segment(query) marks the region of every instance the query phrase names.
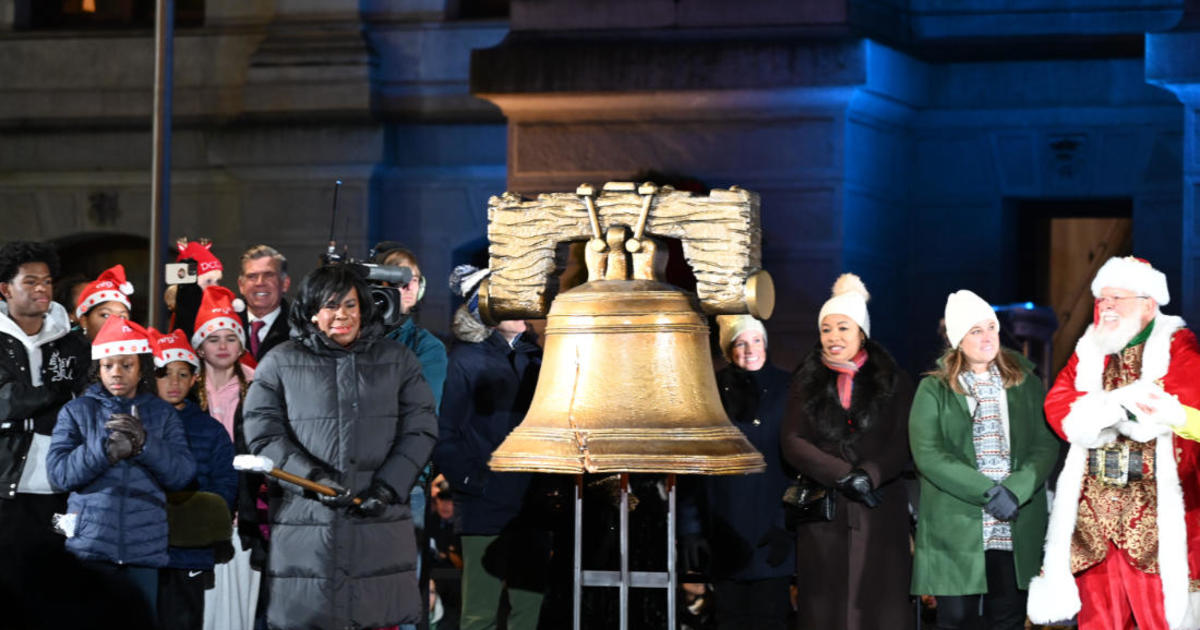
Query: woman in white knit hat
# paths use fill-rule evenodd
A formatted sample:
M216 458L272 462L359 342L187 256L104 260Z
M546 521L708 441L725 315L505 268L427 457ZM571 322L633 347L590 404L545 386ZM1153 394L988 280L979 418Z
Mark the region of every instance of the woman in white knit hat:
M914 620L908 594L910 573L908 498L899 476L910 464L907 442L907 419L912 397L912 383L882 346L871 340L866 290L858 276L845 274L834 284L833 295L822 307L818 320L820 343L804 359L793 378L781 438L784 458L805 478L833 490L836 504L832 520L807 522L797 525L797 571L800 588L799 613L808 628L855 630L911 630Z
M1019 630L1025 627L1025 601L1029 580L1039 572L1047 520L1045 482L1057 458L1058 444L1043 418L1044 387L1026 358L999 345L999 322L991 305L968 289L949 294L944 313L949 346L936 368L922 380L916 392L909 424L911 449L921 480L921 498L915 550L912 593L937 596L938 628L951 629L982 627L997 630Z
M780 429L784 413L790 374L768 362L766 332L761 322L750 315L718 316L721 351L731 364L717 372L717 383L723 405L732 422L764 457L766 469L762 474L696 476L682 499L680 526L683 565L709 575L714 587L716 627L771 630L785 630L791 610L789 592L794 565L794 541L785 528L785 515L781 499L791 479L780 453Z

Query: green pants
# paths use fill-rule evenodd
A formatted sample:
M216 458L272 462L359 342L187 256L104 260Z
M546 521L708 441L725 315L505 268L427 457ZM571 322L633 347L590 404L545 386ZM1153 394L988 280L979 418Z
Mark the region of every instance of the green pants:
M492 630L497 627L497 619L501 598L507 591L510 607L507 623L508 630L535 630L537 626L543 595L537 592L506 587L502 577L490 574L484 568L482 562L486 549L500 537L496 536L463 535L461 539L463 560L461 630Z

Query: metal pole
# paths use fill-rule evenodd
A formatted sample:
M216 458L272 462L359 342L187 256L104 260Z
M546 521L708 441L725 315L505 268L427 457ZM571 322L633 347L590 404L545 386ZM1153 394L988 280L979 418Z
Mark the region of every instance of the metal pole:
M620 503L619 526L620 567L619 606L620 615L619 630L628 630L630 572L629 567L629 474L622 472L620 476Z
M583 485L583 474L576 475L575 486L574 523L574 550L573 571L574 575L573 596L573 630L581 630L582 594L583 571L582 566L582 533L583 528L582 517Z
M675 538L676 524L676 477L673 473L667 475L666 481L668 496L667 545L667 608L668 630L676 629L676 592L677 588L676 555L676 542Z
M162 291L162 262L170 216L169 209L172 100L173 38L175 7L174 0L156 0L155 61L152 137L153 146L152 161L149 272L149 300L148 323L153 326L163 326L159 315Z

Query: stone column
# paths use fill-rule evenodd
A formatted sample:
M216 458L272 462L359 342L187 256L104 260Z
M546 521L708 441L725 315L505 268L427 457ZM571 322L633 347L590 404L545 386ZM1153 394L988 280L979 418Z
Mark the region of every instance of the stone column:
M1194 319L1200 312L1200 2L1192 1L1182 22L1173 31L1147 34L1145 48L1145 72L1147 82L1171 90L1183 105L1183 149L1182 168L1183 172L1182 209L1182 294L1178 300L1177 312L1187 319ZM1171 234L1164 234L1162 238L1172 238Z

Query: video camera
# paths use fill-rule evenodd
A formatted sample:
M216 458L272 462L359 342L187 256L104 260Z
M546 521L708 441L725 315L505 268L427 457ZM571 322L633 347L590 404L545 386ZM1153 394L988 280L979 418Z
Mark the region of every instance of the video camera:
M370 298L375 308L381 315L385 328L390 329L400 324L403 319L399 286L407 285L412 280L413 272L409 267L368 263L348 256L345 248L338 254L334 231L338 194L342 181L336 179L334 192L329 244L327 250L320 258L324 265L346 265L370 285ZM385 286L381 283L387 283L393 286Z

